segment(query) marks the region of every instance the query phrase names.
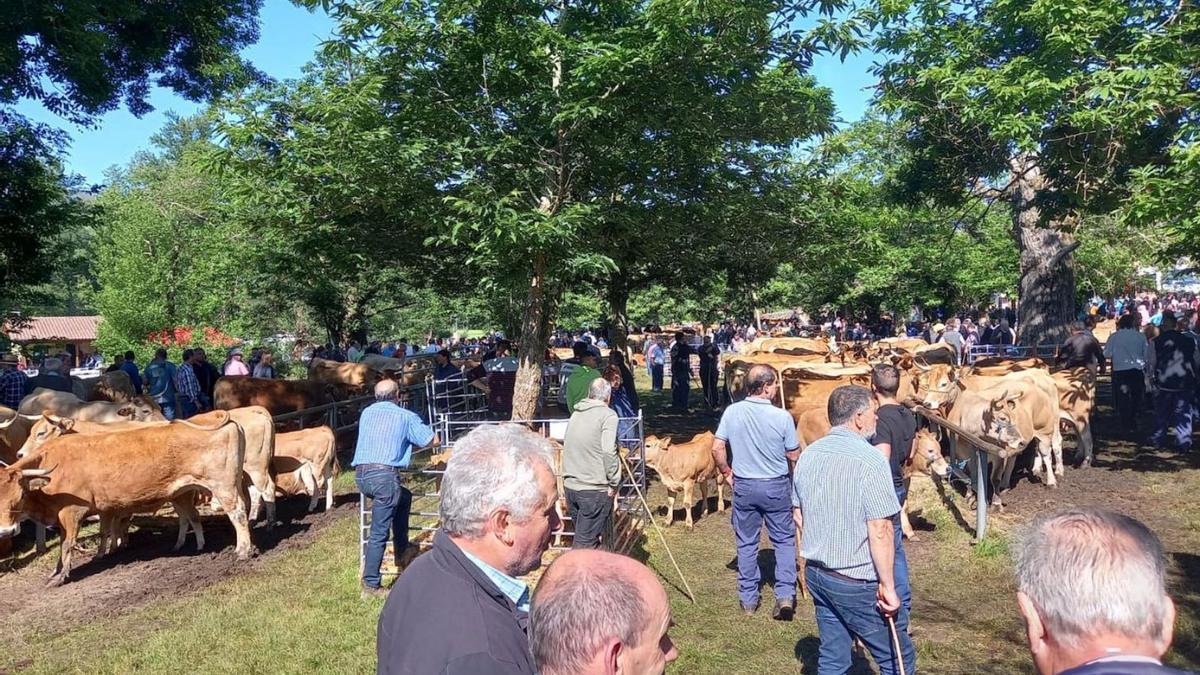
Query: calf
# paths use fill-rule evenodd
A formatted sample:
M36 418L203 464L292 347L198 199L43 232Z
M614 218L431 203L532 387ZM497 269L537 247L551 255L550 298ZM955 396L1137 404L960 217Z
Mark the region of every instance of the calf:
M676 497L682 490L686 514L686 522L689 529L694 527L691 511L694 485L699 482L703 501L702 516L707 514L708 481L715 478L718 501L718 512L724 512L723 487L726 479L718 470L712 454L712 446L715 435L711 432L704 432L694 436L689 442L672 445L671 438L645 437L645 464L655 470L668 493L667 526L672 524Z
M167 421L160 408L150 397L143 395L135 396L132 400L122 403L99 401L84 401L71 393L39 388L21 400L18 412L27 415L38 415L44 413L86 421L104 423L123 421L160 422Z
M172 424L109 434L69 434L48 441L37 452L0 471L0 537L16 533L20 519L28 518L44 524L58 523L62 528L63 538L58 566L47 585L58 586L69 578L73 551L83 519L92 514L123 514L147 510L203 490L230 507L226 510L236 533L236 553L241 560L250 557L252 550L242 480L244 445L239 427L228 423L213 431L206 431L183 425Z
M314 428L278 434L275 438L275 450L271 465L277 492L283 495L307 494L311 497L309 511L314 511L317 507L322 488L325 492L326 510L331 510L333 506L333 480L338 472L335 450L335 434L327 425Z
M907 492L912 475L921 474L929 476L936 475L944 478L949 472L949 464L941 454L941 446L938 440L932 432L926 429L920 429L916 432L914 447L910 461L904 464L902 473ZM907 499L900 510L902 534L907 538L915 541L917 538L909 520L909 503Z

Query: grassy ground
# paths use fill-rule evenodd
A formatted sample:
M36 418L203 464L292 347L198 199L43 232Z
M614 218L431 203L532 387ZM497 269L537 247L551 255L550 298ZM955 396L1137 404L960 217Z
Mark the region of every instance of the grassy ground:
M193 672L198 673L263 672L267 673L370 672L374 669L375 624L382 602L358 599L356 520L349 516L325 528L308 547L274 557L254 569L185 597L160 597L127 614L67 628L31 630L0 624L0 635L20 650L0 651L0 672L63 673ZM1195 464L1135 464L1145 458L1114 442L1101 449L1112 459L1108 467L1068 473L1063 491L1055 492L1027 483L1014 490L1010 512L994 515L988 540L975 546L960 520L974 522L959 498L947 505L929 480L915 480L912 494L920 540L908 543L914 593L914 632L922 673L1032 673L1014 603L1008 548L1016 528L1035 514L1066 502L1105 503L1140 516L1162 534L1174 564L1173 593L1181 611L1171 663L1188 667L1200 665L1200 595L1193 580L1200 572L1200 514L1194 504L1200 473ZM727 512L700 517L693 532L676 523L664 535L697 598L690 603L657 535L648 529L641 556L662 576L671 596L676 627L671 631L680 651L675 673L814 672L818 640L810 602L802 600L794 623L770 620L770 555L764 554L764 609L751 618L743 616L737 606L732 535ZM717 416L704 411L683 417L663 410L667 396L642 390L651 433L687 434L715 427ZM656 484L649 493L652 504L665 504L665 495ZM339 479L341 490L350 489L349 475ZM860 661L855 672L871 672L869 665ZM1092 485L1120 487L1108 492Z

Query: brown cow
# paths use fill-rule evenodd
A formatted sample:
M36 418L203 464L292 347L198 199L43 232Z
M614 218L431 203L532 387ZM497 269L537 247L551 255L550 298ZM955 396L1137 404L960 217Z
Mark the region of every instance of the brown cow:
M85 402L70 393L42 388L38 388L22 399L18 412L27 415L37 415L48 413L62 417L101 423L124 421L155 422L166 422L160 407L151 397L144 395L135 396L131 401L124 403L97 401Z
M217 380L214 389L214 408L225 410L253 406L263 406L273 415L281 415L338 401L336 386L308 380L292 380L240 377L227 378L223 377Z
M360 363L331 361L314 357L310 362L308 368L308 380L328 385L335 385L345 389L351 393L361 393L369 391L382 377L380 373L371 367Z
M21 415L16 411L0 405L0 448L0 461L11 463L16 461L18 452L24 444L29 435L33 422L38 417Z
M1052 374L1059 395L1058 400L1062 420L1072 426L1078 435L1077 457L1081 466L1089 466L1094 458L1094 443L1090 423L1090 418L1095 402L1095 380L1087 368L1081 367L1072 369L1058 371Z
M703 503L702 515L708 514L708 481L715 478L718 501L718 512L724 512L723 487L726 479L718 470L712 455L713 432L704 432L694 436L689 442L672 445L671 438L645 437L645 464L655 470L668 492L668 503L667 526L672 524L676 495L682 490L687 515L686 522L689 529L694 527L691 511L693 500L693 486L699 482Z
M912 476L918 474L929 476L936 475L941 478L945 478L949 471L949 465L941 453L941 445L933 433L927 429L918 429L910 462L903 464L902 473L906 491L908 490ZM904 537L914 541L918 539L909 519L909 501L905 500L900 513L902 533Z
M272 471L276 478L276 488L279 493L285 495L307 494L311 497L309 511L314 511L317 507L322 490L325 491L326 511L333 509L333 480L338 472L334 432L327 426L277 434L275 438L275 451L272 463Z
M129 376L123 369L103 373L97 377L84 380L85 394L84 400L91 401L105 401L121 403L133 400L136 393Z
M245 451L243 468L248 478L247 485L250 498L248 516L251 522L256 520L264 504L267 529L273 528L275 522L276 506L275 502L276 488L271 471L276 442L275 426L269 411L261 406L247 406L229 410L228 414L242 430L244 437ZM191 422L204 425L216 421L223 411L214 411L192 417Z
M241 481L244 448L239 427L229 423L212 432L174 424L109 434L70 434L51 440L37 452L0 471L0 537L15 534L22 519L28 518L45 525L59 523L63 536L58 566L47 585L58 586L69 578L72 556L82 520L90 514L124 513L153 508L202 489L224 504L233 505L227 512L237 535L236 553L241 560L250 557L252 548Z

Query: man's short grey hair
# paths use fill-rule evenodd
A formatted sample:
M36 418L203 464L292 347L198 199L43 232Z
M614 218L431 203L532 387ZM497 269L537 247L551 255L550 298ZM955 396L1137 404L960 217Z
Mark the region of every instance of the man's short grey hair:
M389 379L383 379L376 383L374 387L374 396L377 401L390 401L396 398L398 391L398 385L396 381Z
M1035 521L1022 534L1016 559L1017 588L1030 598L1051 635L1058 641L1072 648L1079 648L1091 635L1115 633L1139 640L1160 640L1167 614L1168 599L1165 588L1165 562L1162 544L1154 533L1142 523L1128 516L1096 508L1080 507L1057 512Z
M514 424L481 425L456 441L446 467L441 490L439 512L443 530L450 535L473 539L485 535L487 519L498 509L507 510L518 523L528 520L544 499L537 478L536 467L540 464L553 473L553 449L547 439L523 427Z
M597 568L582 568L570 578L539 586L533 598L530 619L531 647L538 673L550 674L585 672L588 663L609 638L615 637L627 646L637 647L641 631L649 619L647 606L636 584L610 566L604 565Z
M769 366L762 364L752 366L746 378L746 387L750 395L757 395L763 393L766 387L771 385L776 381L777 377L775 370Z
M43 369L50 371L59 371L62 367L62 360L56 357L49 357L43 360Z
M604 403L608 402L611 396L612 390L612 384L602 377L597 377L590 382L588 389L588 394L587 398Z
M863 387L855 385L845 385L837 387L831 394L827 406L827 413L831 426L840 426L849 421L854 415L869 409L871 405L871 394L869 390Z

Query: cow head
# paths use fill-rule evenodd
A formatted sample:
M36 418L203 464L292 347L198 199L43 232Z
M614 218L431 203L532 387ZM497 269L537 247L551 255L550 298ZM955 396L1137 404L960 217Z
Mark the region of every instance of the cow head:
M19 532L19 525L28 509L25 502L29 494L46 486L50 481L50 475L53 469L13 467L0 469L0 538L12 537Z
M146 422L164 422L168 421L162 413L160 406L150 397L145 395L138 395L128 402L121 404L116 413L129 421Z
M1015 422L1015 413L1017 409L1017 402L1024 393L1019 390L1014 392L1003 391L999 396L992 399L990 407L985 416L984 421L987 435L995 440L1010 451L1010 456L1019 452L1027 442L1021 434Z
M647 466L654 468L663 454L666 453L672 441L670 437L659 438L653 435L645 437L645 462Z
M33 422L29 435L25 442L17 452L18 459L33 454L49 441L73 431L75 421L70 418L59 417L48 413L44 414Z
M958 392L958 375L953 367L941 364L929 365L918 359L913 363L919 371L916 384L917 394L925 406L935 410L942 406L947 407L952 404Z
M945 478L949 471L949 465L941 453L941 446L935 435L927 429L922 429L917 432L916 439L916 446L911 465L913 473L923 473L927 475L935 475Z

